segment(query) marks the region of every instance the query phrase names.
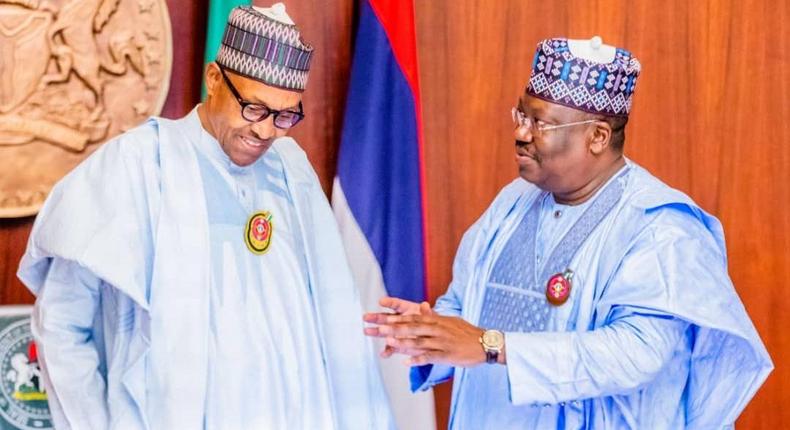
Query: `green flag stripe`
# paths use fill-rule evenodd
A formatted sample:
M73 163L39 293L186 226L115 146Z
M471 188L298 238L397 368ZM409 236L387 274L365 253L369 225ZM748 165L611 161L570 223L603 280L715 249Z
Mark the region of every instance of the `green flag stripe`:
M206 45L204 56L204 65L214 61L219 48L230 11L235 7L242 5L247 5L251 4L251 0L210 0L206 35ZM204 82L202 93L202 97L205 98L206 91Z

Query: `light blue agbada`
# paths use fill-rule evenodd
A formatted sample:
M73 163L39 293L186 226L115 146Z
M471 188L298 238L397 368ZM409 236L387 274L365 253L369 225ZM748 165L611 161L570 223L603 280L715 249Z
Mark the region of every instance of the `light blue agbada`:
M530 257L540 267L560 241L590 203L575 208L557 205L549 194L519 178L504 188L481 218L465 233L454 263L452 284L434 307L442 315L460 316L473 323L518 321L523 330L505 330L507 365L483 365L468 369L436 365L412 368L412 389L424 389L454 376L450 426L454 429L728 429L774 367L729 278L723 233L720 223L680 192L668 187L631 161L609 182L621 181L621 196L574 254L567 267L575 271L570 299L558 308L547 304L545 296L538 300L548 279L538 279L539 291L524 292L507 285L508 273L496 274L497 261L501 258L515 275ZM525 237L516 238L522 244L534 243L535 252L512 259L505 250L511 238L527 230L518 228L536 201L535 240ZM532 303L515 315L501 315L496 309L483 312L487 289L502 291L498 305L505 310L514 303ZM600 191L592 200L603 198Z
M108 143L60 182L54 189L38 216L18 275L37 297L32 326L37 341L53 417L58 428L91 429L198 429L267 427L361 429L394 427L371 346L362 334L361 308L331 211L308 159L291 138L278 139L266 155L253 166L258 181L273 181L260 195L264 202L249 200L250 207L276 212L272 251L267 262L292 264L281 269L256 267L252 254L243 252L243 232L231 233L232 224L249 211L245 201L219 200L236 185L223 179L221 151L210 151L217 143L201 127L195 111L182 120L154 119Z

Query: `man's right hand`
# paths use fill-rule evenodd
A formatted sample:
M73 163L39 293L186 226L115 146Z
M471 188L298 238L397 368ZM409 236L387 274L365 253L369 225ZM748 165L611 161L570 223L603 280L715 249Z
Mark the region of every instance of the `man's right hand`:
M431 308L430 304L426 301L419 303L388 296L379 300L379 306L389 309L395 312L383 313L367 313L363 316L363 320L368 323L375 324L381 324L386 321L386 317L392 315L435 315L435 313ZM385 358L389 357L396 352L403 353L409 355L416 355L422 351L414 351L396 350L390 346L386 346L380 355ZM365 334L372 337L387 337L386 334L380 332L379 327L366 327L364 330Z

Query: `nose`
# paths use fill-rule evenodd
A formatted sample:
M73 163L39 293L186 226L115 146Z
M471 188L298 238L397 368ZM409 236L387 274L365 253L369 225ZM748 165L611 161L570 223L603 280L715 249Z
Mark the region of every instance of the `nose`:
M262 140L270 139L276 137L278 130L274 125L274 118L272 114L270 116L261 121L252 124L251 127L252 132L256 135L256 137Z
M533 137L532 130L530 126L529 128L526 124L522 124L515 127L514 132L514 137L519 141L527 142L531 142Z

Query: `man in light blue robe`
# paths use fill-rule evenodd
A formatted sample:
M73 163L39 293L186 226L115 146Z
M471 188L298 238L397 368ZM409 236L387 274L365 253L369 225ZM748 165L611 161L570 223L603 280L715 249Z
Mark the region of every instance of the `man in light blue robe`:
M233 9L217 60L206 68L207 101L177 121L155 118L107 143L55 187L36 222L18 275L37 297L32 324L56 428L91 429L388 429L394 425L371 346L362 333L361 308L330 207L304 152L285 133L304 117L301 100L313 47L304 44L281 4L267 9L244 7Z
M452 429L729 429L768 375L773 365L729 278L722 225L681 192L672 189L623 156L624 130L640 65L628 51L605 46L596 37L590 41L549 39L538 44L529 85L513 111L519 178L504 188L479 220L464 235L454 262L452 283L434 307L386 297L381 303L396 313L366 314L366 334L388 338L384 355L399 353L410 355L412 388L420 390L454 378L450 423Z

